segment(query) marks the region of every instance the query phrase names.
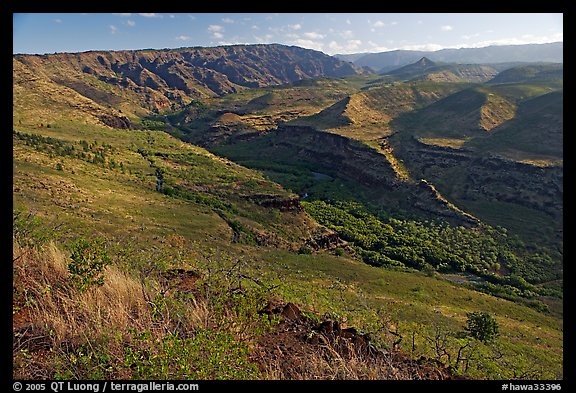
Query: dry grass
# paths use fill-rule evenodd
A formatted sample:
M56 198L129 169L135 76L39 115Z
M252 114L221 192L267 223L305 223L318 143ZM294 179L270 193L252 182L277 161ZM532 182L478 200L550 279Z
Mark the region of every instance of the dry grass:
M76 290L69 284L66 254L52 243L39 250L19 247L15 241L13 252L14 256L23 255L14 262L15 279L14 288L25 288L34 318L33 324L50 333L52 344L56 348L64 342L74 341L79 337L87 338L99 336L104 331L114 331L127 326L142 327L151 325L150 307L146 300L147 293L142 284L114 267L108 267L105 273L106 279L104 285L82 293Z
M211 311L202 299L192 299L184 320L177 320L171 316L169 307L163 307L160 313L154 301L164 301L164 296L154 297L153 293L161 284L152 280L143 281L130 276L113 266L106 267L104 285L80 292L71 284L67 267L68 255L51 241L41 248L21 247L15 239L13 248L14 334L13 352L14 360L14 377L26 379L52 378L57 369L57 363L63 359L71 359L81 346L106 348L107 355L121 364L125 345L131 341L129 329L133 329L137 332L151 332L153 341L178 328L189 331L195 327L207 327ZM116 375L121 378L130 376Z
M419 141L427 145L446 147L454 149L460 149L465 143L470 138L432 138L434 137L427 138L423 137L418 139Z
M413 361L400 357L396 354L375 353L369 354L358 350L348 341L343 340L336 342L326 342L319 346L312 346L304 353L300 353L298 357L292 360L292 367L286 367L286 359L276 359L267 364L263 373L264 379L283 380L397 380L444 379L451 377L444 371L436 367L422 366Z
M17 379L130 379L138 375L143 375L147 378L159 375L162 359L176 367L187 362L186 356L198 356L220 361L197 371L197 375L235 377L225 365L220 368L223 358L242 365L245 355L227 347L232 342L244 344L251 340L257 321L233 312L238 305L224 303L224 310L219 310L218 305L221 287L210 296L204 296L194 282L186 281L186 275L172 275L159 272L134 277L121 271L113 265L106 267L104 285L91 287L81 292L73 283L68 272L69 255L53 241L37 247L20 246L13 237L14 300L13 305L13 377ZM143 371L126 366L127 356L132 356L130 362L141 362L147 369L147 374L136 374ZM207 337L215 337L216 342L193 341L198 332L207 332ZM168 341L177 346L192 345L182 351L169 346ZM150 366L144 354L153 354ZM239 373L251 371L250 365L246 365ZM210 354L213 346L215 354Z

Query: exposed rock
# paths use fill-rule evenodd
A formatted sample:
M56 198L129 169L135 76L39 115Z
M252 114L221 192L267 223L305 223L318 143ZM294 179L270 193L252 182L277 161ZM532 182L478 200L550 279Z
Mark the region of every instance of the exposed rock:
M252 194L246 197L253 202L261 206L266 207L279 209L281 211L285 212L289 211L294 212L299 212L303 210L302 206L301 206L299 197L292 197L284 198L277 195L257 194Z
M283 308L281 313L279 314L281 315L285 318L289 320L297 320L301 318L302 316L300 309L295 305L292 303L287 303Z
M107 52L97 51L43 55L14 55L15 60L49 76L55 80L80 81L88 75L108 84L129 90L138 96L143 107L158 110L170 108L163 101L149 99L150 93L144 89L149 89L163 96L168 97L182 107L191 99L237 92L244 87L260 87L283 84L320 76L337 77L366 73L362 69L352 64L313 50L276 44L238 45L207 48L185 48L164 50L111 51Z
M380 350L371 344L369 335L359 333L354 327L344 327L336 320L325 320L319 323L315 323L301 312L297 306L292 303L285 304L277 299L273 299L259 312L268 315L280 315L281 321L274 329L260 337L251 357L264 371L269 372L271 366L276 367L275 372L281 373L281 379L300 379L325 378L328 374L337 379L352 377L358 378L363 376L353 372L364 373L371 369L370 378L385 379L452 379L453 377L449 369L442 364L426 358L414 359L399 351L387 352ZM334 375L334 368L343 368L354 373Z
M132 128L131 123L127 117L123 116L115 116L107 114L103 114L98 117L102 123L110 127L120 129L128 129Z

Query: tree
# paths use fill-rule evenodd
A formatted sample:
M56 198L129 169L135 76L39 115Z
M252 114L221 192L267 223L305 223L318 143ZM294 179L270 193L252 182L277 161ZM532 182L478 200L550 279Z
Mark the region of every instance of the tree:
M468 317L465 329L469 336L485 343L488 343L494 340L499 334L499 327L497 321L489 314L485 312L474 312L470 313L466 313Z

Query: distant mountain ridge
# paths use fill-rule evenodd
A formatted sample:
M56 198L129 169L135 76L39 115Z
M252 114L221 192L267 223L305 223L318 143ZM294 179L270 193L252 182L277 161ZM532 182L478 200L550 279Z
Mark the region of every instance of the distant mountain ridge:
M419 61L383 74L397 80L423 80L441 82L485 82L493 78L497 75L498 71L488 65L471 64L437 63L423 56Z
M276 44L259 44L153 50L93 51L78 53L63 53L44 55L29 55L17 54L13 56L14 67L23 70L20 74L27 73L43 80L44 84L69 89L105 107L129 100L134 107L153 112L180 108L195 100L237 92L245 88L261 87L284 84L315 77L340 77L365 73L360 67L314 50Z
M426 57L432 61L446 62L464 64L484 64L514 62L542 62L563 63L563 42L554 42L556 43L537 44L490 46L479 48L444 49L436 51L422 51L398 50L376 53L338 55L334 56L346 61L351 61L355 64L362 67L368 67L378 72L386 72L417 61L421 58Z
M547 81L563 79L563 64L556 64L539 64L518 66L503 71L490 81L490 83L505 83L526 82Z

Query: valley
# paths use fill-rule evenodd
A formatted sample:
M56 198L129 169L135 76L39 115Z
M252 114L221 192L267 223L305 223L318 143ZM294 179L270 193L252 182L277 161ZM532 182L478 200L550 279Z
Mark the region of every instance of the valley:
M378 73L316 51L275 44L156 50L13 55L13 142L14 377L28 379L432 379L563 379L563 81L561 64L514 65L504 70L485 64L442 63L423 56L411 64ZM85 292L75 290L65 264L78 239L102 239L110 261L104 272L104 284ZM473 312L487 312L499 323L499 337L489 344L462 333ZM275 334L301 348L314 372L294 360L290 347L273 347ZM365 333L377 354L364 362L357 343ZM335 322L356 332L346 340L343 334L329 336L325 328ZM180 374L161 374L166 367L187 369ZM291 325L303 330L300 336L286 337ZM276 312L260 312L280 303ZM146 350L159 356L144 359ZM185 364L204 364L190 370Z

